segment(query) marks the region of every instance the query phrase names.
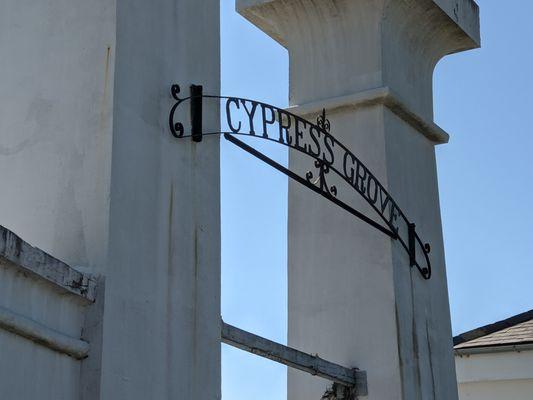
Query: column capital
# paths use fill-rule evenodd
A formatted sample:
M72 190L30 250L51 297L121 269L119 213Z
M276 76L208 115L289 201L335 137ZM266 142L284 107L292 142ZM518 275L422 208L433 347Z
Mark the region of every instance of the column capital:
M432 96L432 80L433 70L437 62L445 55L480 47L479 9L474 0L236 0L236 7L238 12L289 50L290 62L290 104L299 106L379 88L388 88L404 99L411 113L417 115L429 125L433 121Z
M313 1L291 0L236 0L236 11L249 20L276 40L281 44L286 47L286 39L275 18L268 18L276 16L270 13L279 7L298 8L305 6L312 6L316 7L317 3L323 3L324 8L336 8L340 2L332 0L324 0L317 2ZM455 26L461 30L464 37L465 42L471 41L469 48L479 47L480 40L479 8L474 0L417 0L404 2L407 3L420 3L420 5L425 7L428 14L432 13L436 11L448 17L450 26ZM385 9L388 4L398 0L381 0L373 2L375 6ZM362 2L358 0L351 0L352 3Z

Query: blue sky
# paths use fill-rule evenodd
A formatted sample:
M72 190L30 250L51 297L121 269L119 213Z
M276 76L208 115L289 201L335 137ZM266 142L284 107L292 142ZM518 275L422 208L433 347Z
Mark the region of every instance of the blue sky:
M533 185L533 129L529 121L533 113L533 2L529 0L514 0L510 2L479 0L483 41L481 49L446 57L437 66L434 77L435 122L451 134L450 144L437 147L438 170L453 330L454 334L533 308ZM222 315L227 322L277 341L286 342L287 283L286 278L286 215L287 178L222 140ZM222 93L261 100L280 106L286 106L288 95L288 55L286 50L234 12L234 0L221 0L222 44ZM277 364L223 345L223 399L281 400L286 398L286 368ZM278 161L286 162L287 154L285 148L267 148Z

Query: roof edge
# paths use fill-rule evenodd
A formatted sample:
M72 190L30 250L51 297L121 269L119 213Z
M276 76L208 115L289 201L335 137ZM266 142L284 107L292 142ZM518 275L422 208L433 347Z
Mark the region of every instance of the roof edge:
M506 319L471 330L458 335L453 338L453 345L456 346L461 344L496 332L516 325L533 319L533 309L517 315L516 315Z

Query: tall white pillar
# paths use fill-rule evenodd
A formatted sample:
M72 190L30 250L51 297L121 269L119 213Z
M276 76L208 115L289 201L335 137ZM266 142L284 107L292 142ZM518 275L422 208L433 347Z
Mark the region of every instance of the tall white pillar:
M290 60L290 97L291 111L313 121L324 108L331 125L331 134L355 153L382 183L415 227L423 241L431 244L432 278L426 281L416 268L411 268L408 254L398 243L295 182L289 182L288 227L289 345L344 365L367 370L369 400L457 399L457 394L452 349L452 343L434 147L448 141L448 134L433 123L432 76L435 65L444 55L479 47L479 8L472 0L237 0L237 8L240 13L288 49ZM289 400L320 399L328 383L290 369L288 379ZM378 221L378 217L362 197L339 184L339 197L352 196L351 205ZM302 174L310 167L309 159L290 151L290 168Z
M190 83L202 84L207 94L219 93L219 1L171 0L146 1L117 0L117 47L115 63L113 133L110 203L109 246L106 276L101 395L102 400L183 398L214 400L220 397L220 198L219 171L219 137L211 136L196 144L189 139L176 139L170 135L168 123L170 83L179 83L187 97ZM218 107L211 103L204 111L204 126L211 131L219 125ZM184 104L182 112L187 116L188 110Z
M190 84L202 84L209 95L220 92L219 4L218 0L45 0L37 2L5 1L0 4L0 64L3 72L0 82L0 181L4 189L0 201L0 223L32 244L71 264L89 267L102 275L106 285L98 287L98 298L103 304L103 324L91 319L91 353L81 367L83 399L179 399L212 400L220 398L220 221L219 138L207 137L200 144L170 136L167 116L174 102L170 95L171 84L180 84L186 97ZM220 122L216 104L204 109L204 126L215 131Z

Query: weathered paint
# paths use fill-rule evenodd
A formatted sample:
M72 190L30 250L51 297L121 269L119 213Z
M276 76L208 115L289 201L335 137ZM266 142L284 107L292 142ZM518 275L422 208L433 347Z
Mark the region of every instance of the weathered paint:
M458 399L452 352L451 333L434 146L447 140L448 135L433 124L432 77L434 65L446 54L479 46L479 23L477 6L471 0L349 0L331 1L236 0L238 11L288 49L290 64L290 102L293 110L312 119L322 107L326 108L332 135L353 150L387 188L423 238L431 244L432 278L425 282L409 264L409 259L397 243L295 183L289 181L288 228L288 299L289 305L288 342L290 346L346 366L356 366L367 371L369 399L448 399ZM288 395L290 400L319 399L328 383L291 370L288 376ZM304 156L290 152L289 167L301 174L312 168L312 163ZM362 199L354 199L352 206L370 216L376 216ZM341 191L345 190L341 181L331 176L327 182Z
M517 346L508 346L503 352L498 347L475 349L464 349L462 355L456 354L455 359L460 400L497 400L501 399L524 400L531 400L533 391L533 349L531 345L519 345ZM470 350L473 352L468 354Z
M9 379L9 399L150 399L171 398L216 399L220 397L220 227L219 140L213 136L199 144L172 139L166 121L171 102L169 87L178 82L184 89L193 83L203 84L211 94L219 92L219 5L217 0L158 0L151 2L136 0L43 0L37 4L8 0L0 4L0 65L3 71L0 116L0 180L6 189L0 199L0 222L26 240L69 265L80 265L101 278L95 303L49 289L54 285L27 278L32 274L0 268L0 305L49 328L90 343L89 357L80 362L10 333L0 332L0 388ZM217 106L204 113L204 126L217 130L219 119ZM25 388L24 372L30 364L41 375ZM46 351L31 364L31 354ZM16 366L8 375L9 364Z
M32 246L23 240L15 234L2 226L0 226L0 263L5 264L11 264L27 273L43 279L52 284L59 290L76 295L90 303L94 301L96 297L96 289L97 283L96 278L78 271L61 261L53 257L39 249Z
M78 360L86 358L89 352L89 344L83 340L71 337L49 328L48 327L22 315L15 313L8 309L0 306L0 329L13 333L52 350L68 355Z
M95 279L77 271L24 242L20 238L16 238L15 252L6 252L11 256L6 259L5 247L0 260L0 398L5 399L31 399L35 398L69 400L79 398L81 362L89 353L90 344L81 338L85 323L85 313L93 303L80 293L71 290L69 283L72 276L80 276L83 282ZM16 237L12 233L5 230L6 236ZM32 371L32 379L28 379L28 371ZM19 265L17 261L25 261ZM93 294L97 293L96 287Z
M300 371L303 371L314 376L320 377L354 390L355 394L359 396L366 396L368 392L367 385L366 372L355 368L347 368L320 358L318 355L311 355L275 342L225 323L222 320L222 342L229 345L262 357L278 362Z
M0 67L4 74L0 79L2 108L0 106L0 181L4 189L0 201L0 224L13 231L24 239L70 265L82 265L102 270L107 256L112 129L112 110L115 39L115 0L45 0L34 3L15 0L5 0L0 3Z

